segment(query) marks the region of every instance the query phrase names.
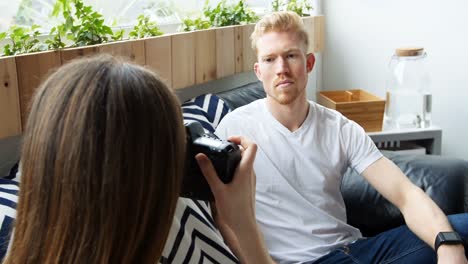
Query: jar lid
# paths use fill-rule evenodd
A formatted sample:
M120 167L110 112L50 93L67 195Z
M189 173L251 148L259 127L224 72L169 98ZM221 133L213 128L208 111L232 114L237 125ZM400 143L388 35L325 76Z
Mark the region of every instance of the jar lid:
M422 47L403 47L395 49L395 52L397 56L419 56L423 54L424 50L424 48Z

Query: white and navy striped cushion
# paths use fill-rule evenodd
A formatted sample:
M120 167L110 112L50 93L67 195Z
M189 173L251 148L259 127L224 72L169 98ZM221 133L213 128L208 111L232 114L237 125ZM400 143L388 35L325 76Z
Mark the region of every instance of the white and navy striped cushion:
M209 206L206 202L194 200L186 198L179 198L173 222L168 239L166 243L160 263L175 263L179 264L194 263L222 263L220 264L240 263L235 256L224 242L221 235L215 226ZM183 114L184 120L192 120L200 122L206 131L212 133L223 117L230 111L227 105L218 96L211 94L206 94L194 98L182 104Z
M182 107L184 120L194 120L200 122L206 131L213 133L215 129L221 120L230 110L226 103L217 96L213 94L205 94L196 97L182 104Z
M223 264L240 263L228 247L224 242L222 236L216 228L213 220L211 216L211 211L207 203L185 198L179 198L172 226L163 253L160 263L164 264L169 263L185 264L190 263L219 263Z
M14 220L16 217L16 207L18 199L18 193L19 187L17 182L13 180L5 179L0 178L0 260L4 257L7 250L13 225Z

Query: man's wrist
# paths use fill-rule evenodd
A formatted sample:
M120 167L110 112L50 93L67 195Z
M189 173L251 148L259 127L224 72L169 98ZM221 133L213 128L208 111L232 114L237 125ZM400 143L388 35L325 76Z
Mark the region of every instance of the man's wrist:
M437 253L438 258L442 258L445 256L454 256L460 254L464 256L465 255L464 248L463 244L443 244L445 245L440 245L436 253Z

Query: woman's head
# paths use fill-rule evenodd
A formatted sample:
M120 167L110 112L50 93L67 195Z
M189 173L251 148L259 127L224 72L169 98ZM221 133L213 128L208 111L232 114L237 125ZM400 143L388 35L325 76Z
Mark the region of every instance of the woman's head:
M61 67L42 84L34 98L25 133L22 152L22 175L18 208L18 215L10 257L13 262L22 262L26 259L42 262L93 262L145 262L156 261L162 251L171 224L179 189L184 160L185 138L181 111L176 97L155 74L141 67L107 56L79 59Z

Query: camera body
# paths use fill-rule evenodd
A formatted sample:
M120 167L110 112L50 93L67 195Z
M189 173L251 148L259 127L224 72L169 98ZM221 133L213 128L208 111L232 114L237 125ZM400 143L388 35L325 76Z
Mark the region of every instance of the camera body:
M205 132L201 124L195 121L186 121L185 123L187 144L185 168L180 196L200 200L211 201L215 200L207 181L201 171L195 158L198 153L203 153L210 159L216 171L218 176L223 183L227 183L231 182L236 168L241 160L241 152L239 147L235 144L231 142L219 139L216 135Z

